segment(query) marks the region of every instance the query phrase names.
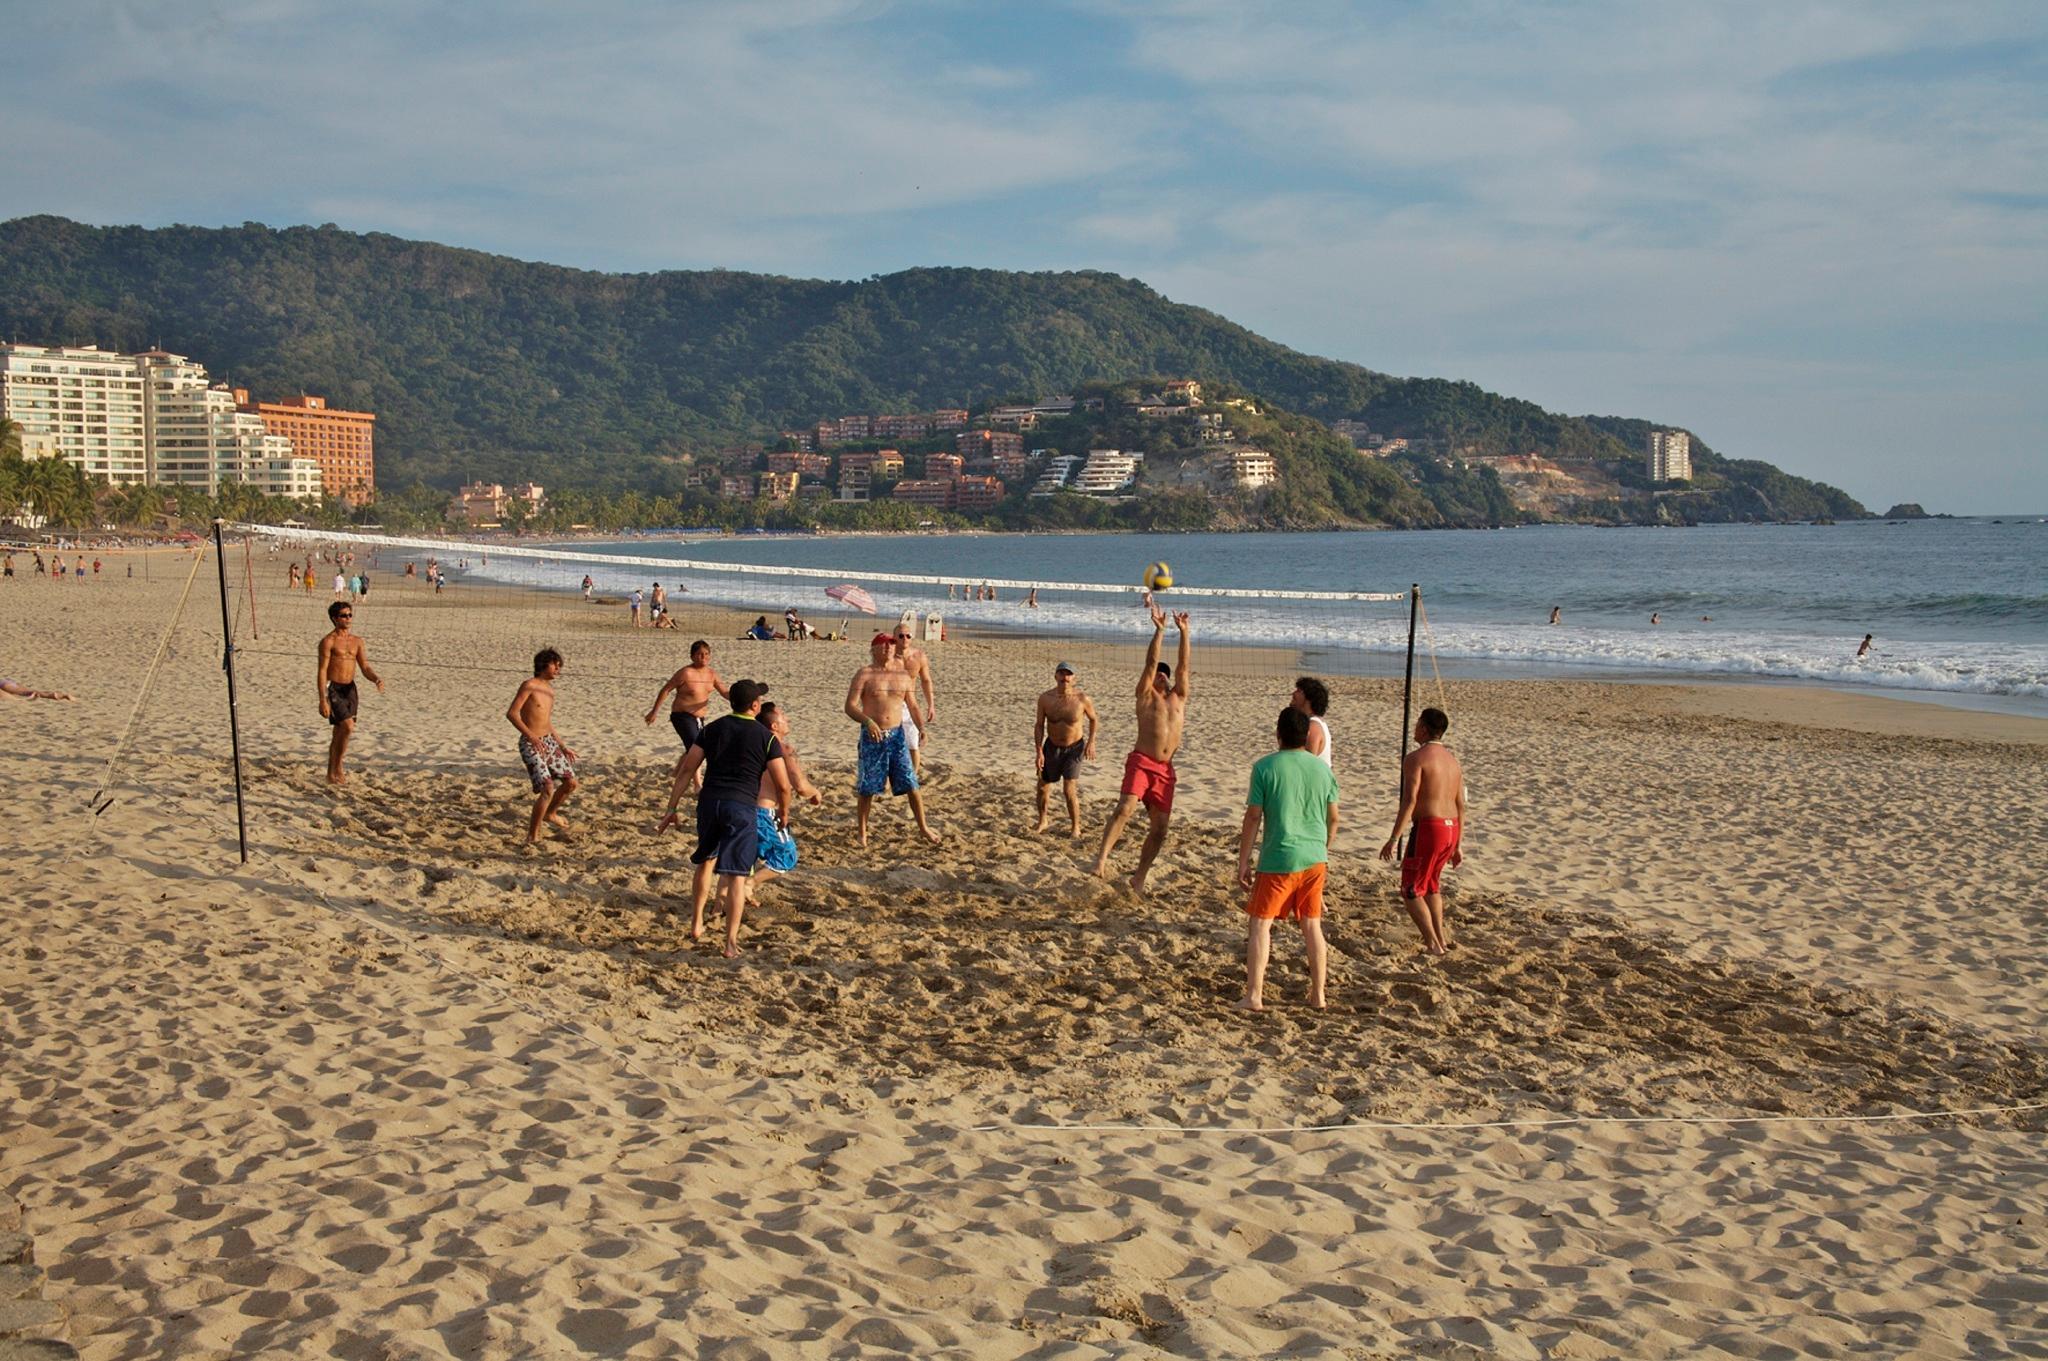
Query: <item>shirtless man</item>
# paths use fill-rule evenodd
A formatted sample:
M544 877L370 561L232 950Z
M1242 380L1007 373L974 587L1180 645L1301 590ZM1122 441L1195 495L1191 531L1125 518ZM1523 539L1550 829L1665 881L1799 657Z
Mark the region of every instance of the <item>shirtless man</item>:
M1462 863L1461 839L1465 823L1465 793L1461 764L1441 742L1449 723L1444 711L1430 706L1420 713L1413 734L1419 746L1404 759L1401 802L1392 833L1380 851L1380 860L1392 861L1402 831L1412 822L1414 831L1402 863L1402 897L1430 955L1444 955L1448 944L1441 876L1444 867L1456 867Z
M561 675L564 664L561 654L552 647L541 650L534 658L534 676L520 685L505 716L520 733L518 749L536 797L525 844L537 844L543 822L568 831L568 825L559 815L560 806L578 785L574 767L577 755L561 740L551 724L555 696L551 683Z
M780 792L775 786L772 776L764 772L756 800L757 834L761 855L753 878L762 884L797 867L799 852ZM778 741L791 795L821 807L824 795L809 779L790 740L790 724L786 711L772 701L763 702L755 717Z
M928 653L911 642L912 635L908 627L899 622L894 634L895 658L920 686L925 701L920 717L914 717L904 736L914 770L921 776L921 748L925 733L935 718L935 707L933 674Z
M1127 759L1119 804L1108 823L1093 871L1099 877L1107 877L1110 855L1141 802L1146 809L1149 824L1136 869L1128 883L1135 894L1143 897L1148 873L1164 843L1170 821L1176 776L1171 762L1182 742L1188 697L1191 644L1190 617L1185 611L1171 616L1179 634L1177 665L1171 668L1159 660L1167 617L1156 604L1149 608L1155 631L1135 690L1138 737Z
M346 782L342 767L360 703L354 675L358 669L383 692L385 685L368 661L362 639L351 632L352 606L337 599L327 610L333 629L320 640L316 652L316 686L320 713L332 726L326 779L337 786Z
M670 714L671 723L687 752L702 731L712 694L729 697L728 687L711 665L711 647L707 640L699 639L690 646L690 663L673 674L661 689L645 717L646 724L654 724L664 698L673 692L674 697ZM689 788L694 789L696 784L694 774Z
M1033 743L1038 779L1036 791L1037 813L1036 833L1043 833L1047 828L1050 790L1053 783L1062 783L1070 821L1070 837L1079 837L1082 828L1078 784L1082 761L1094 759L1098 717L1091 699L1078 689L1073 665L1060 661L1054 670L1054 687L1042 693L1037 699Z
M851 682L843 711L862 726L857 753L857 828L859 845L866 848L871 799L886 788L893 794L907 795L916 825L926 839L935 844L941 839L927 823L917 776L907 746L906 722L915 726L919 717L912 674L896 656L898 639L890 633L878 633L871 641L871 662L859 669Z

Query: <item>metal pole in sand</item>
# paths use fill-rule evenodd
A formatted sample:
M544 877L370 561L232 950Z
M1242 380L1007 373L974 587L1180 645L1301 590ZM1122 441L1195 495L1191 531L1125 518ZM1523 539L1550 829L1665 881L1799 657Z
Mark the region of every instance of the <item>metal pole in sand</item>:
M1403 719L1400 743L1401 764L1397 766L1397 803L1404 790L1404 767L1412 724L1411 711L1415 653L1415 640L1420 598L1419 584L1411 584L1410 598L1411 608L1408 632L1403 699Z
M257 618L257 602L251 554L251 536L245 533L244 538L245 562L245 581L252 627L252 640L260 640Z
M223 664L227 680L240 860L244 865L248 861L245 814L234 664L234 641L225 582L225 562L221 518L213 520L224 640L224 655Z

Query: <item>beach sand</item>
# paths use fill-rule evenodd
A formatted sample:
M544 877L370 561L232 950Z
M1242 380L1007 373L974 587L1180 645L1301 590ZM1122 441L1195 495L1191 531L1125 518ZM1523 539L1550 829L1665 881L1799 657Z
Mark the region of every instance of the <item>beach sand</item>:
M0 590L1 675L79 693L77 705L2 703L11 930L0 954L8 1081L0 1090L0 1177L67 1319L57 1329L87 1357L791 1356L2048 1355L2048 1111L1892 1121L1870 1117L2048 1102L2043 846L2048 844L2048 722L1803 689L1450 681L1443 690L1472 798L1466 865L1451 877L1452 956L1426 960L1375 852L1392 820L1399 682L1332 682L1345 826L1330 865L1331 1008L1306 1009L1298 935L1279 929L1265 1015L1241 1015L1243 897L1230 881L1244 784L1295 674L1288 655L1200 647L1174 832L1145 903L1087 874L1128 743L1141 645L963 638L934 646L940 701L925 771L941 848L917 847L898 801L879 808L873 847L852 842L851 725L838 711L861 644L739 644L733 616L685 608L681 635L625 629L623 608L458 586L439 599L383 570L356 619L389 692L367 691L346 790L327 789L311 662L329 594L285 596L282 560L256 554L258 635L238 598L238 697L252 860L237 864L215 567L160 555L147 580ZM645 708L700 631L724 676L768 679L827 802L798 816L803 865L760 893L735 962L686 939L689 840L653 834L677 741ZM1079 841L1031 834L1030 699L1068 658L1106 718ZM503 711L542 643L567 653L556 726L584 758L568 834L520 849L530 797ZM1142 820L1113 861L1128 873Z

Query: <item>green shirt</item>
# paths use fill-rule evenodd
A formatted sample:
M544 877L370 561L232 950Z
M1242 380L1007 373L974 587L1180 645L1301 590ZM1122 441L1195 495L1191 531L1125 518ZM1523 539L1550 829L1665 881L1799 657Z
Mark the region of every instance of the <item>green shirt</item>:
M1329 766L1304 749L1282 750L1260 759L1253 767L1247 804L1263 811L1263 839L1256 869L1260 873L1294 873L1327 860L1327 808L1339 802L1337 782Z

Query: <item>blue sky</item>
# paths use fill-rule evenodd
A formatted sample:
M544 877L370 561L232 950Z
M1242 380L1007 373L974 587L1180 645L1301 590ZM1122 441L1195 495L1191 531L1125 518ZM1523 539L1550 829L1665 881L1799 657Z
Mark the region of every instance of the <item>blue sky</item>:
M1899 499L1957 512L2048 508L2048 6L2031 3L1735 3L1695 6L1483 0L1463 4L1078 0L1005 5L964 0L509 3L79 0L9 12L8 137L0 140L0 217L47 211L95 223L333 223L602 270L721 267L843 279L929 264L1124 272L1292 346L1397 373L1463 377L1557 410L1635 415L1690 426L1717 449L1837 482L1879 510Z

